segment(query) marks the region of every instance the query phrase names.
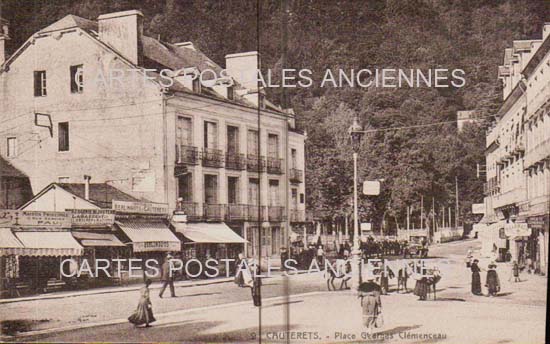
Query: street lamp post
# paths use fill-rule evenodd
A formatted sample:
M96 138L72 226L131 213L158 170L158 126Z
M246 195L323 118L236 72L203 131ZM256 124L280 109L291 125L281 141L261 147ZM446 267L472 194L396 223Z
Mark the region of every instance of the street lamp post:
M353 163L354 167L353 186L353 196L354 218L354 236L352 254L352 290L356 290L361 282L361 269L360 260L361 254L360 247L359 228L358 211L357 188L357 159L360 142L364 134L363 129L358 122L357 117L355 117L352 125L348 131L351 139L353 150Z

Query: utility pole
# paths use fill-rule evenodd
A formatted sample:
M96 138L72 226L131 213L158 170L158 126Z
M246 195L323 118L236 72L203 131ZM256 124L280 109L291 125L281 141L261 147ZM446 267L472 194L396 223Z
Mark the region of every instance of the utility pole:
M448 227L450 228L452 226L452 222L451 219L452 221L451 212L451 207L449 207L448 210L449 214L448 221Z
M455 228L458 229L459 217L459 203L458 184L458 179L456 175L455 178L455 207L456 205L455 214Z
M407 206L407 231L410 230L410 206Z
M424 208L423 199L423 195L421 195L421 208L420 225L420 229L423 229L424 228L423 223L423 214L424 210L423 206Z

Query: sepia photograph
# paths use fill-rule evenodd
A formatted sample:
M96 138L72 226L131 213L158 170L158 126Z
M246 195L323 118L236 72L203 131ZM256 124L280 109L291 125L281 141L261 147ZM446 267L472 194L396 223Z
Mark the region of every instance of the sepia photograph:
M338 343L547 344L546 336L550 221L550 0L0 0L0 343Z

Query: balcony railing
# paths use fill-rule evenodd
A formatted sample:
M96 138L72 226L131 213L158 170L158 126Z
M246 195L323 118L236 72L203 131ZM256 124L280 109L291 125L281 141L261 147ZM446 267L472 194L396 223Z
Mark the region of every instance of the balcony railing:
M253 205L248 205L247 208L247 219L250 221L262 221L265 219L264 212L264 208L263 206Z
M303 171L298 169L292 168L289 171L289 178L291 182L300 183L304 182L303 181Z
M242 170L246 169L247 163L246 165L246 160L244 154L232 153L226 153L225 165L227 169L238 170Z
M229 204L228 206L227 204L226 219L228 221L243 221L247 219L247 214L248 206L243 204Z
M203 207L204 219L208 221L223 221L224 217L224 213L225 205L221 204L204 204Z
M202 165L206 167L213 167L218 168L223 167L224 157L224 155L222 151L218 149L205 148L203 149L202 158Z
M273 157L268 157L267 160L267 172L271 174L282 174L282 159Z
M188 202L182 202L184 203L180 203L177 210L179 211L183 211L187 216L187 220L190 221L197 221L201 219L201 213L200 208L198 203Z
M305 210L290 209L290 222L292 223L296 223L305 222L306 220L306 214Z
M271 222L279 222L283 221L285 216L284 215L285 208L282 206L269 206L268 209L268 220Z
M252 155L248 154L250 155L247 155L247 170L253 172L264 172L265 170L266 165L266 161L264 156Z
M197 164L199 159L199 155L198 148L193 146L180 145L176 145L176 163L195 165Z

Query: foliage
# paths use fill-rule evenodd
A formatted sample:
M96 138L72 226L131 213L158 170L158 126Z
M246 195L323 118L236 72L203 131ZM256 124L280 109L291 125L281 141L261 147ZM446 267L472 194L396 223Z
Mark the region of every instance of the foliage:
M13 38L9 46L11 52L34 32L69 13L92 19L102 13L137 8L145 12L145 33L169 42L191 41L222 66L225 54L259 49L262 57L262 67L271 69L276 78L282 66L281 49L283 3L288 2L288 34L286 68L308 68L318 77L327 69L396 68L460 68L466 71L466 86L460 89L408 88L393 89L321 88L317 82L310 88L287 89L291 104L298 114L298 125L308 133L306 182L309 209L325 211L335 217L351 213L352 177L351 147L347 139L347 129L355 115L368 128L391 128L455 120L457 110L472 109L485 120L467 126L459 134L454 123L415 129L379 131L367 134L362 143L359 155L359 174L362 180L383 178L383 193L377 197L361 197L361 216L379 224L386 213L403 223L407 206L415 206L413 215L418 216L420 195L424 196L427 211L433 199L438 207L454 207L455 177L458 181L462 216L468 218L471 203L482 201L482 182L476 178L476 164L484 161L484 135L487 122L499 106L501 89L496 73L506 47L515 39L539 38L545 14L549 13L549 1L531 0L440 0L371 0L362 2L326 0L237 1L169 0L161 1L57 0L29 1L3 0L3 16L11 21ZM268 89L272 100L281 97L282 89Z

